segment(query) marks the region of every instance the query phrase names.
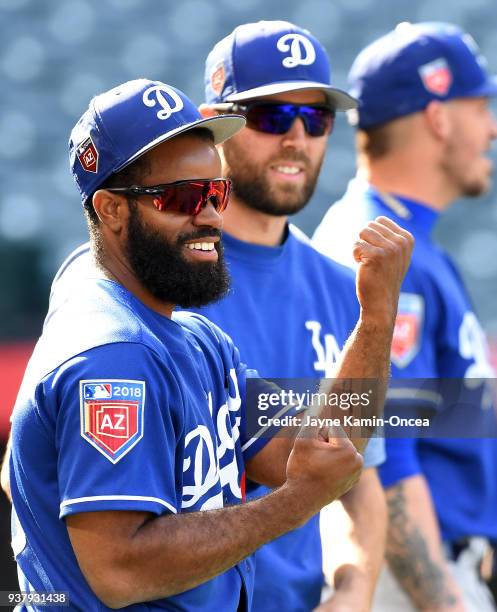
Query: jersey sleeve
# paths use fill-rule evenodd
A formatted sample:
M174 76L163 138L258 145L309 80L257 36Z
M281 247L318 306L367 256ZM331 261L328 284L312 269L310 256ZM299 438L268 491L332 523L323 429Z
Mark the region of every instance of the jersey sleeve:
M386 457L385 445L385 441L383 437L372 437L366 447L364 454L364 468L378 467L380 465L385 461Z
M177 484L180 478L177 456L177 446L183 430L183 417L181 401L172 379L152 351L139 344L117 343L92 349L72 359L57 370L57 374L44 382L46 393L51 386L52 413L55 423L60 501L60 517L75 513L103 510L128 510L147 511L159 514L166 512L175 513L181 508Z
M386 488L393 486L402 480L421 473L422 472L417 451L417 440L414 438L386 438L385 443L387 459L379 468L378 471L383 487Z

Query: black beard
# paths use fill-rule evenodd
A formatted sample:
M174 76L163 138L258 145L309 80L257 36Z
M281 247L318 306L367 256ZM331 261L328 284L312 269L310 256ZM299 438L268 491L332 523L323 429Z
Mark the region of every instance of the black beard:
M215 244L219 259L215 262L190 263L181 254L186 241L198 241L205 237L220 236L221 232L214 228L203 228L191 234L180 234L175 243L171 243L156 231L151 230L143 224L136 204L130 203L127 252L130 265L141 284L157 299L186 308L203 306L218 300L226 294L229 288L230 280L224 260L222 245L220 241Z

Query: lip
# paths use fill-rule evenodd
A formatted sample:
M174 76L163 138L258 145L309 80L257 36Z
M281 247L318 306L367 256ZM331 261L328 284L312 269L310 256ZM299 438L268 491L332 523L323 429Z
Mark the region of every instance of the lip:
M293 182L297 182L302 180L305 176L305 168L298 164L286 162L281 162L279 163L274 163L269 166L270 171L277 177L282 180ZM293 174L291 174L278 170L278 167L284 167L293 168L298 171Z
M211 244L215 244L220 241L219 237L205 237L194 240L190 240L184 243L183 248L187 253L187 257L200 261L217 261L218 257L218 253L215 247L211 250L190 249L187 245L190 244L206 243Z

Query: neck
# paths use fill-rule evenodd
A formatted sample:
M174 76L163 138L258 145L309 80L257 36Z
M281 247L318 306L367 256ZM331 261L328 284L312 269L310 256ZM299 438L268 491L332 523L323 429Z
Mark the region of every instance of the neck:
M106 245L105 249L97 256L92 244L92 254L97 266L101 271L105 277L122 285L138 299L148 307L161 315L171 318L175 304L165 302L156 298L140 283L123 254L114 249L110 245Z
M395 156L387 157L377 160L360 158L358 164L358 176L369 183L376 189L381 192L394 194L421 202L427 207L440 212L445 210L457 196L449 190L446 182L439 172L435 163L420 159L415 162L411 159L402 159L401 155L396 154Z
M223 226L226 231L237 239L247 242L267 246L276 246L280 244L283 238L287 220L287 216L273 216L250 208L245 203L234 196L231 196L229 206L223 214Z

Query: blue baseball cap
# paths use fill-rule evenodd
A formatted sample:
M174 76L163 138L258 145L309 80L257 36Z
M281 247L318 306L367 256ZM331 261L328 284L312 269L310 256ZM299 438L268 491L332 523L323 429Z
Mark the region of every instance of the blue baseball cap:
M194 104L183 92L162 82L139 79L127 82L93 98L87 110L79 120L71 132L69 143L70 168L81 194L84 203L110 175L119 171L161 143L178 135L199 127L207 128L212 134L214 142L218 144L233 135L245 125L245 119L238 115L221 115L204 119Z
M497 77L487 75L486 61L481 54L477 45L471 36L452 24L431 22L415 24L401 23L392 31L366 47L356 58L349 73L349 92L359 100L357 125L361 128L370 128L400 117L423 110L432 100L447 101L455 98L497 96Z
M326 95L328 104L336 110L348 110L356 107L356 101L346 92L331 86L330 75L330 63L325 49L310 32L285 21L260 21L239 26L230 34L215 45L207 57L205 71L205 99L207 104L214 104L243 101L273 94L305 89L314 89L323 91Z

